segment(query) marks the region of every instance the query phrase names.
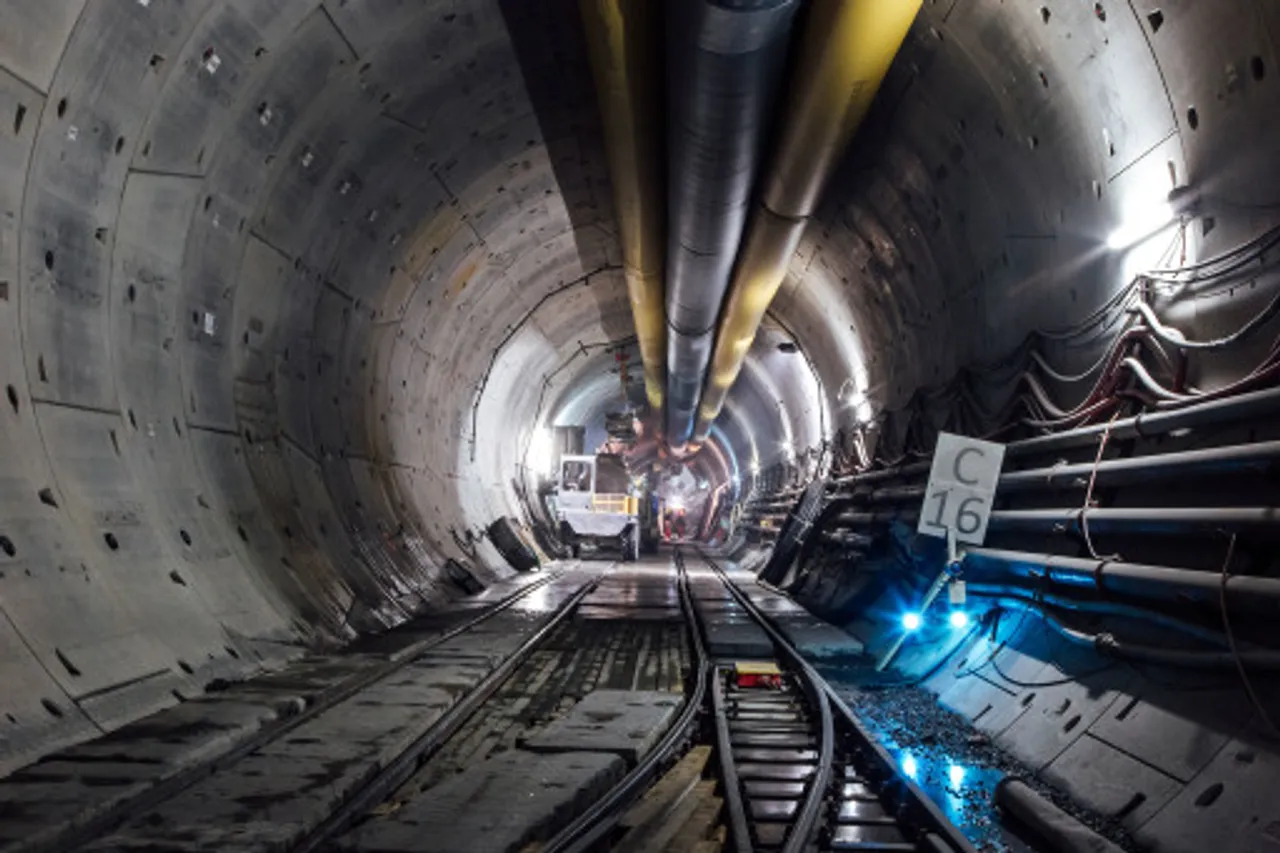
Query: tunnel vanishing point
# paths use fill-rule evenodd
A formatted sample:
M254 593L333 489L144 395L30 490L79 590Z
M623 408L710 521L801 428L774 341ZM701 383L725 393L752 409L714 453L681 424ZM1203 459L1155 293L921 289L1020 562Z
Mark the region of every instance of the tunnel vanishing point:
M669 612L718 578L840 629L857 649L837 662L871 717L884 688L921 690L1131 850L1280 852L1280 81L1280 2L1252 0L0 0L0 634L0 776L0 849L76 849L179 790L216 755L241 755L276 722L321 706L431 630L450 631L550 571L545 613L571 601L617 632L631 612L573 596L614 583L643 600L652 578L605 553L580 553L555 515L560 456L617 450L645 492L680 510L680 555L661 545ZM994 440L1007 448L985 540L949 557L944 541L916 534L939 432ZM285 849L322 831L319 817L273 848L220 839L99 842L92 850ZM176 720L191 751L152 760L137 743ZM220 813L226 825L296 821L242 810ZM677 641L685 675L655 689L689 690L691 645ZM436 656L462 667L476 649L443 645ZM261 700L262 679L301 698ZM728 573L698 575L699 548Z

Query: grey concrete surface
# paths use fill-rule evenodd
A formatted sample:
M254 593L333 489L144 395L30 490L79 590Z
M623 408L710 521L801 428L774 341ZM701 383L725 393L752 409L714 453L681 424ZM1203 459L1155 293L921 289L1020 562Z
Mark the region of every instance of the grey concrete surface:
M356 829L339 845L342 850L375 853L469 853L482 849L488 853L512 853L524 849L529 840L564 826L626 773L624 759L609 752L560 752L543 755L515 749L470 768L422 794L390 816Z
M715 657L725 659L762 659L771 660L774 656L774 647L768 636L759 625L746 616L727 618L712 618L704 622L708 653Z
M175 850L267 851L296 841L320 823L329 813L386 761L398 755L433 724L467 690L482 678L489 667L465 663L443 664L427 661L412 664L393 676L293 729L287 736L265 746L223 771L202 781L88 848L102 851L159 846Z
M1103 815L1118 816L1125 826L1132 829L1145 823L1166 806L1180 788L1177 780L1142 762L1090 736L1078 738L1045 769L1046 777L1060 785L1077 800Z
M619 755L633 765L647 754L662 736L680 710L681 697L667 692L652 691L599 689L587 694L562 717L522 740L521 747L534 752L607 752Z
M260 748L252 756L202 782L185 803L194 810L166 820L158 810L149 829L151 841L116 839L121 845L239 844L252 849L275 814L294 814L298 824L284 833L288 838L313 825L364 774L399 751L541 624L541 619L510 609L449 642L438 642L451 622L423 620L344 652L305 658L277 671L238 683L221 685L206 696L165 709L94 740L62 750L0 782L0 851L47 843L61 831L84 826L154 788L200 768L305 711L333 703L357 681L388 662L407 662L399 671L289 732L281 741ZM235 838L182 829L201 815L220 814ZM571 570L544 590L547 600L560 601L587 579ZM335 799L315 799L302 783L345 772L329 782ZM497 587L510 595L528 584L515 578ZM238 824L251 820L255 809L266 816L256 830ZM451 621L458 626L471 617L464 610Z

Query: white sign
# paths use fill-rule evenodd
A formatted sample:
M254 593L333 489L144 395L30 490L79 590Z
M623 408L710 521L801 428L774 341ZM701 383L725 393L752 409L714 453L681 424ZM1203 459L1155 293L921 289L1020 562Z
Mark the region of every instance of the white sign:
M1005 451L1004 445L946 433L940 433L917 529L920 534L946 538L948 528L954 530L956 541L980 546L984 540Z

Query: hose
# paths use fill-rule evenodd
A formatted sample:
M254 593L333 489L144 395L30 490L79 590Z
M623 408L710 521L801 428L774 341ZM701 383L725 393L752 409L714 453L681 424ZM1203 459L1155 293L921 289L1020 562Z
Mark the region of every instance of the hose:
M1210 651L1173 649L1121 641L1109 633L1092 634L1069 627L1039 605L1017 597L1004 597L996 599L1001 607L1023 610L1036 614L1051 628L1072 644L1093 649L1101 656L1174 667L1205 669L1236 669L1238 660L1252 667L1271 670L1280 670L1280 651L1268 650L1241 650L1238 655L1231 651Z
M1263 310L1234 332L1221 338L1205 341L1189 341L1178 330L1164 325L1145 301L1139 300L1136 305L1136 310L1143 318L1157 338L1171 345L1182 349L1213 350L1230 346L1245 339L1280 313L1280 294L1277 294Z

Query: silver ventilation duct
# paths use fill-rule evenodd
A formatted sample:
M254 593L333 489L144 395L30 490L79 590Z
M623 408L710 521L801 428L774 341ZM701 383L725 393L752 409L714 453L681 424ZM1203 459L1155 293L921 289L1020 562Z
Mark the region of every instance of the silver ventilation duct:
M667 5L668 51L669 167L667 284L668 364L667 443L680 451L692 433L703 378L711 355L715 326L742 235L773 104L786 57L787 43L798 0L756 0L749 2L697 2L670 0Z

